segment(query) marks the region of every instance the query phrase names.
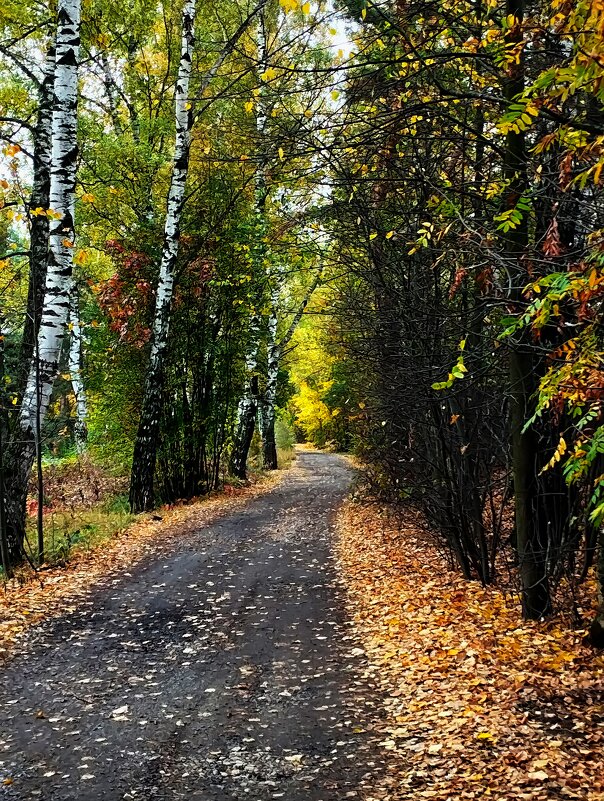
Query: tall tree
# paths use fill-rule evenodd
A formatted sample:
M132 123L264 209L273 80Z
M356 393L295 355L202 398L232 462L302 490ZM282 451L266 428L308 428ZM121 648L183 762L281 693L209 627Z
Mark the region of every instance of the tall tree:
M15 562L21 558L25 524L25 503L29 478L36 450L36 434L49 406L53 385L59 369L59 362L68 313L75 239L75 194L77 150L78 71L81 21L79 0L60 0L57 8L56 53L52 124L52 152L49 199L50 213L48 262L44 297L35 354L18 414L18 423L8 450L6 497L7 534L10 559Z
M264 322L262 312L264 300L268 250L267 243L268 228L267 221L267 202L269 194L268 177L269 157L267 135L268 112L264 77L269 69L269 15L263 10L259 17L257 37L258 56L257 71L260 78L260 86L256 108L256 154L257 164L254 179L254 212L251 248L253 256L252 272L255 282L255 295L252 299L252 309L245 355L245 377L244 389L238 405L236 426L231 458L231 472L240 479L246 479L248 456L256 425L259 401L259 382L258 367Z
M159 279L157 288L150 359L145 382L143 401L134 452L130 488L130 504L133 511L140 512L152 508L154 503L153 486L163 394L163 374L168 337L170 314L174 284L174 273L178 252L181 216L185 198L185 188L188 175L193 115L189 89L194 48L195 0L186 0L183 10L181 48L175 92L175 109L176 135L172 173L168 198Z

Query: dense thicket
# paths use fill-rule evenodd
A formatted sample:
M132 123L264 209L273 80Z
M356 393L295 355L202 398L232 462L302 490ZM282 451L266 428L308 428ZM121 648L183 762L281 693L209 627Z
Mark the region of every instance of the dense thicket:
M568 482L556 467L570 439L581 438L600 419L599 375L591 372L589 390L582 379L574 394L560 381L553 392L539 395L579 327L597 320L602 206L599 184L602 135L602 93L599 69L601 14L593 4L525 4L511 0L507 4L447 3L347 5L347 13L359 23L358 54L344 81L348 101L333 141L345 143L334 167L333 237L337 240L336 338L350 364L351 388L362 411L355 426L358 446L380 491L398 499L410 498L420 506L465 575L493 581L509 538L522 580L524 614L537 618L550 612L553 590L564 579L572 584L584 575L592 559L601 515L588 500L602 467L595 451L581 468L581 480ZM559 291L571 274L588 284L587 291ZM592 371L599 358L599 336L594 330L588 357ZM515 509L515 526L509 527L509 509ZM545 300L538 294L554 287Z

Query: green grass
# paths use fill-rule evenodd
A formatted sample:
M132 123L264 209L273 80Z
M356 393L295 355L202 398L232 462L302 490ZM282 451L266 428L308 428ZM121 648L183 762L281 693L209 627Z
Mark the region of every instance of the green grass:
M134 521L135 516L130 513L126 496L117 496L95 507L89 509L52 511L44 515L45 559L46 564L55 564L67 562L75 553L92 549L118 535ZM26 546L33 561L37 561L37 535L35 518L29 518L27 526L27 541Z

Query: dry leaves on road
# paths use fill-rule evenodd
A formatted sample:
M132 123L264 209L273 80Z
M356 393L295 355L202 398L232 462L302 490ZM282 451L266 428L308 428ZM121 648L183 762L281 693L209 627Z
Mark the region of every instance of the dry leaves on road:
M573 632L561 621L533 625L520 620L517 599L506 597L500 590L466 582L450 570L423 534L411 511L402 521L374 507L348 503L339 515L338 558L347 590L347 601L369 660L368 670L384 692L387 723L381 745L391 753L393 776L374 792L378 799L521 799L579 799L591 801L604 800L604 657L581 644L582 632Z
M240 507L251 498L274 487L284 475L282 470L263 477L260 481L238 489L229 485L221 492L193 503L160 509L156 515L145 515L115 537L90 550L75 552L66 566L49 568L36 574L30 571L21 571L16 578L0 585L0 660L8 654L18 637L31 626L43 619L71 612L77 607L78 600L104 578L129 570L144 557L162 547L168 547L181 537Z

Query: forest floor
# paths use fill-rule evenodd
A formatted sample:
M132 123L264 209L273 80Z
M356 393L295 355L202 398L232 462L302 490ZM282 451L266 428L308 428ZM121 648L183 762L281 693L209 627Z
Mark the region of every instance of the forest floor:
M401 520L370 504L345 500L353 474L348 459L302 450L294 467L263 484L162 513L163 520L148 518L102 548L80 554L65 568L47 572L43 580L12 587L0 602L0 615L10 613L4 636L9 653L0 672L0 798L75 801L146 799L209 801L345 801L410 801L417 798L444 799L604 799L604 664L561 619L544 626L522 624L515 598L465 582L449 571L412 513Z
M392 799L496 799L502 801L522 799L602 801L604 797L604 657L582 643L585 630L572 630L568 616L561 615L546 624L522 622L517 595L465 581L449 568L411 509L396 515L375 505L348 501L339 517L338 557L347 589L347 606L368 658L366 678L379 684L387 721L383 745L399 769L395 793L389 785L376 792L376 797ZM578 602L588 606L588 596L596 597L593 585Z

